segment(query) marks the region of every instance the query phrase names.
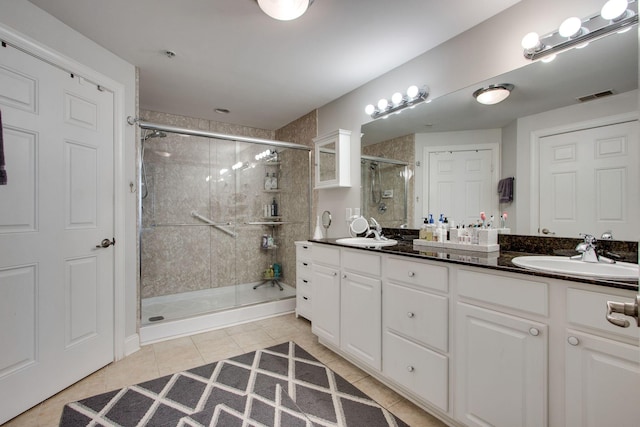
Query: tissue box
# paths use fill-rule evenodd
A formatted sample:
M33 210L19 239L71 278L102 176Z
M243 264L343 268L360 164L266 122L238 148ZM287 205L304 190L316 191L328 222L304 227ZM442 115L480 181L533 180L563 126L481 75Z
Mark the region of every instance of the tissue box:
M497 229L479 229L478 232L478 244L484 246L497 244L497 236L498 234Z

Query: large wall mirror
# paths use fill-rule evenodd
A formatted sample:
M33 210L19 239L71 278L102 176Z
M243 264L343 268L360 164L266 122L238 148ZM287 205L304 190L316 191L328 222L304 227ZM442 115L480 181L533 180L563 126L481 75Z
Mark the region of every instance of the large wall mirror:
M611 229L616 239L635 239L640 233L640 191L639 187L640 145L638 134L638 38L635 27L630 31L591 42L589 46L562 53L551 63L535 62L503 75L487 80L384 119L378 119L362 126L362 154L399 160L409 164L408 203L408 223L410 228L418 228L427 213L448 215L462 223L484 211L497 217L503 212L508 212L507 224L513 233L576 237L580 231L598 235ZM442 212L439 203L461 198L462 193L446 185L435 185L437 157L460 162L460 167L451 167L450 171L468 171L469 166L488 162L486 185L468 184L475 178L462 178L458 172L452 178L473 189L458 205L469 212ZM503 103L488 106L477 103L471 94L479 88L501 83L514 84L511 96ZM501 204L497 192L498 179L515 176L513 202ZM381 214L375 217L385 226L385 216ZM486 201L480 201L483 192L488 192Z

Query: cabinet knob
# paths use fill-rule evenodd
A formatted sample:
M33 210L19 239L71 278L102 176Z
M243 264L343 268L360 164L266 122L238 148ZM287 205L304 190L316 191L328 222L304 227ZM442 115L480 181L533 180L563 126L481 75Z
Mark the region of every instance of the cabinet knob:
M579 340L578 338L574 336L569 336L567 340L568 343L573 346L577 346L579 344Z
M347 275L345 274L342 276L345 280L347 277Z
M412 372L416 369L412 366L410 365L408 367L407 365L407 370L408 372Z
M337 276L337 272L333 272L332 274L333 276Z
M415 277L415 272L411 271L409 271L408 274L409 277Z
M408 312L407 315L407 317L412 318L416 315L412 312Z
M530 335L534 336L538 336L540 333L540 331L536 328L533 327L529 329L529 331Z

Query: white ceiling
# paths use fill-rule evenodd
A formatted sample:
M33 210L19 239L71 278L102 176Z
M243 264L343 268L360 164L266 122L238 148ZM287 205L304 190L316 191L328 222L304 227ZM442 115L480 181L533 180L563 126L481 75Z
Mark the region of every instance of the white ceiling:
M372 80L515 4L520 0L469 1L461 0L316 0L301 18L287 22L274 20L262 13L254 0L29 0L34 4L140 69L140 107L145 109L214 120L267 129L276 129ZM231 110L231 114L223 115L213 112L217 107ZM171 60L162 53L168 49L177 55Z

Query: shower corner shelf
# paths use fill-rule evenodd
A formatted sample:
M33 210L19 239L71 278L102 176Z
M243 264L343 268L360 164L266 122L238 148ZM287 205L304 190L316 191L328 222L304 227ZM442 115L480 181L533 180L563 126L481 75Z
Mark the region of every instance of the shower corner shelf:
M272 189L268 190L263 190L264 193L280 193L281 191L281 189Z

